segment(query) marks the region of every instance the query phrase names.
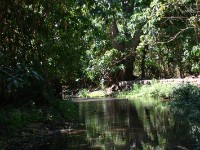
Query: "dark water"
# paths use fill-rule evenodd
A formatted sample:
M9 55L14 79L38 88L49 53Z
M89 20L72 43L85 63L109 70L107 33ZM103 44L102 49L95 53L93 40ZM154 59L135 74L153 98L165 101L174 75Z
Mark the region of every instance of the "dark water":
M102 101L82 102L76 103L79 105L79 109L80 119L83 124L75 131L71 130L70 134L65 134L61 137L55 139L54 143L48 149L57 149L86 150L90 149L97 150L129 150L133 149L154 150L162 150L169 149L169 150L186 148L191 149L197 148L196 144L198 139L199 139L198 134L194 134L199 128L195 126L191 126L184 118L179 116L175 116L170 110L163 106L147 104L142 103L136 100L135 101L121 100L100 100Z

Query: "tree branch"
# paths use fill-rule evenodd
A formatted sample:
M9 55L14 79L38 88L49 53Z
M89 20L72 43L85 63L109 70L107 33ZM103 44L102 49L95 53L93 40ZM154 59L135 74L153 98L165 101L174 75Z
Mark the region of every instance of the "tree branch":
M180 34L189 29L192 29L194 27L188 27L184 29L182 29L177 33L169 40L165 42L157 42L160 44L169 43L175 40Z

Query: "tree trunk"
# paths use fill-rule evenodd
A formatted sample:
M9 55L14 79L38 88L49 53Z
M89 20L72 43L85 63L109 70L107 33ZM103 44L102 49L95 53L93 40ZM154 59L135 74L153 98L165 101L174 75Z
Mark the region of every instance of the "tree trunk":
M146 54L148 49L148 45L145 45L144 49L142 51L142 56L141 69L141 78L144 79L145 79L145 64Z
M122 52L125 52L127 50L130 52L127 55L129 56L125 57L126 58L119 63L122 64L125 66L125 73L123 78L121 79L127 80L131 80L135 79L135 76L133 75L134 65L136 54L136 49L140 41L140 37L142 33L140 30L136 31L136 32L132 40L132 43L126 46L124 42L118 42L114 39L118 36L119 33L115 19L111 24L110 29L110 35L112 42L112 47Z
M129 44L125 44L125 42L118 42L117 43L116 38L119 34L119 31L117 27L117 21L118 20L114 19L111 24L110 27L109 33L111 38L112 43L112 47L122 52L126 52L127 56L125 56L125 58L117 65L123 64L125 68L125 70L124 77L123 77L120 79L117 80L131 80L135 79L135 76L133 75L134 65L136 54L136 49L139 44L140 40L140 37L142 33L141 30L136 31L132 39L132 42ZM123 14L124 18L125 18L129 19L132 14L134 8L134 4L133 1L129 0L123 0L122 2L122 6ZM125 36L129 36L131 35L127 35Z
M124 42L118 42L117 43L116 38L119 34L119 32L117 26L116 20L115 20L111 23L110 28L110 35L112 43L112 46L113 48L123 52L125 50L125 46Z

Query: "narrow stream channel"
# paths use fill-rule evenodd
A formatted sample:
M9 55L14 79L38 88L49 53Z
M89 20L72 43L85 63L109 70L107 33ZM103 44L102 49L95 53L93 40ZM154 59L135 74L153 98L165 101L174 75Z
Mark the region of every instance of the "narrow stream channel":
M126 100L105 100L101 100L87 101L80 101L76 103L79 107L79 116L82 123L77 131L73 131L69 134L65 134L61 137L54 140L56 141L48 148L55 149L85 150L93 149L96 150L132 150L130 149L152 150L156 149L161 150L170 149L168 150L179 149L185 149L183 148L193 149L195 146L196 140L191 132L191 128L188 122L182 118L178 119L179 117L174 116L172 112L167 108L161 105L147 105L140 102L136 100L132 101Z

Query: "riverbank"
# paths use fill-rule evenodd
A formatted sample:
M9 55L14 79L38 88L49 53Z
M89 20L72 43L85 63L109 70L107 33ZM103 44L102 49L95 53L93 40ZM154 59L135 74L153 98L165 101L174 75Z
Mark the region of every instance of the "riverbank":
M195 84L186 83L178 84L173 83L163 84L162 82L156 81L151 81L151 84L147 84L143 85L139 84L133 84L131 90L125 91L121 91L116 93L116 97L132 99L136 99L141 98L143 99L144 103L150 99L154 99L153 101L157 103L167 102L168 107L172 109L176 114L178 114L183 117L191 123L196 125L199 126L200 118L200 87L199 87Z
M34 148L35 145L39 146L46 145L56 137L62 136L64 134L69 134L76 130L80 125L78 118L78 110L76 106L72 101L68 100L57 100L55 104L36 105L32 102L24 107L14 108L8 107L4 108L0 108L0 126L2 130L0 132L0 149L11 149L24 148L22 149ZM98 101L98 99L94 98L88 100L88 97L110 97L106 99L107 101L111 97L123 98L130 99L136 99L141 98L143 105L147 108L148 104L153 107L161 102L165 101L169 102L169 106L167 102L167 108L172 108L182 115L184 117L188 118L189 121L193 123L198 124L200 113L200 91L198 87L190 84L164 84L158 81L153 80L150 84L141 85L143 84L133 84L129 89L124 89L121 91L112 91L110 95L104 90L89 92L86 90L82 91L86 98L80 99L87 102L91 100Z
M72 101L68 100L61 100L52 105L48 104L42 105L36 105L33 103L28 105L28 104L22 107L17 107L19 108L9 106L9 107L0 108L0 128L1 126L0 135L0 149L27 149L34 148L34 146L47 145L51 139L62 135L62 130L69 132L76 129L79 124L78 121L78 110L76 106Z
M123 97L131 99L136 98L142 97L145 98L165 99L169 99L174 87L177 85L169 83L168 84L164 84L161 82L155 80L150 82L152 83L150 84L140 84L136 83L131 86L133 87L130 87L130 90L126 90L117 92L115 95L117 97Z
M119 98L123 98L130 99L143 97L148 98L165 99L169 99L170 97L170 95L174 87L176 87L176 84L170 84L172 83L164 84L156 80L152 80L151 83L152 84L144 84L134 83L134 84L123 87L117 87L117 85L114 85L108 88L102 89L103 90L92 91L90 92L85 89L79 92L79 93L78 97L93 98L110 97Z
M182 79L172 79L152 80L142 80L126 81L122 81L112 85L112 86L105 88L106 87L97 89L99 90L90 91L86 89L79 90L78 97L86 97L90 98L95 97L112 97L127 98L146 97L168 99L170 96L170 94L174 88L180 85L189 84L199 87L200 87L200 78L184 78Z
M200 77L188 77L184 78L176 78L168 79L152 80L140 80L126 81L122 81L118 83L119 87L123 88L127 88L133 85L134 84L145 85L149 85L155 82L156 81L166 85L167 84L173 84L177 85L182 84L187 84L187 83L200 87Z
M3 149L34 149L43 147L53 143L52 141L54 141L56 137L57 138L61 137L63 135L62 131L65 131L65 134L70 134L70 132L75 131L78 125L78 123L70 122L62 120L59 120L55 121L45 121L36 123L32 123L22 129L19 132L14 134L14 136L10 134L5 136L1 140L2 144L0 148Z

